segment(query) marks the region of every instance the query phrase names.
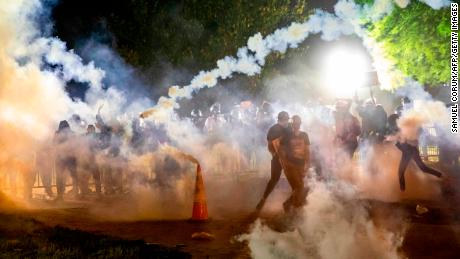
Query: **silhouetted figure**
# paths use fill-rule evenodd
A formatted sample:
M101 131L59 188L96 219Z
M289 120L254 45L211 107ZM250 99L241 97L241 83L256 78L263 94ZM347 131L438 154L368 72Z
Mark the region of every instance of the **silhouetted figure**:
M261 107L258 111L256 117L256 121L258 129L263 132L266 132L275 121L273 108L272 107L270 103L266 102L264 102Z
M52 189L52 176L53 166L54 160L49 158L54 154L53 148L48 141L41 146L37 153L36 162L37 169L43 184L45 191L49 198L52 198L54 195Z
M425 173L440 177L442 176L442 173L438 171L427 166L421 159L419 151L417 142L402 142L398 141L395 146L402 151L402 155L398 170L399 180L401 192L405 190L405 179L404 175L408 165L412 158L419 168Z
M293 208L298 208L304 205L307 191L304 185L304 177L310 166L310 141L307 133L300 130L301 122L301 118L296 115L292 117L292 127L287 134L279 138L279 147L276 140L273 141L282 166L287 179L292 189L292 192L290 196L283 204L284 209L287 213Z
M368 140L372 143L378 143L383 141L385 133L387 121L387 115L385 111L381 105L375 104L373 100L369 99L362 105L358 106L357 110L362 122L361 127L361 139Z
M278 114L278 122L269 129L267 134L268 150L272 154L271 167L271 176L269 181L266 187L262 198L259 202L256 207L257 210L261 210L267 198L273 190L279 180L282 171L282 167L278 156L273 146L272 141L283 136L288 133L289 119L289 113L283 111Z
M401 117L400 121L398 122L399 130L398 134L396 135L397 139L396 146L402 152L401 159L398 169L400 188L401 191L405 191L405 178L404 174L411 159L415 162L418 167L425 173L440 177L442 176L442 173L438 171L427 166L422 160L419 151L418 146L418 139L421 132L421 129L417 121L413 121L411 118L407 118Z
M95 184L96 193L101 195L101 179L100 170L96 161L96 154L98 151L98 138L95 127L92 125L88 125L86 134L82 137L85 142L86 148L84 156L85 156L85 160L80 163L84 174L91 174L94 180ZM80 180L81 186L82 194L88 194L89 192L88 181L89 175Z
M361 132L361 130L358 119L350 113L351 102L344 100L339 100L336 104L335 118L335 122L336 132L335 142L338 148L343 151L347 154L351 159L358 146L358 137Z
M76 157L72 153L72 144L71 142L75 137L74 133L71 130L69 125L67 121L64 120L59 123L58 131L55 134L54 142L58 147L56 158L56 164L57 170L56 174L57 194L57 199L62 199L65 192L66 182L66 178L65 171L68 170L71 176L73 189L70 191L74 194L78 194L78 188L77 165L77 161Z
M206 120L204 126L204 130L210 135L218 135L221 133L224 128L226 121L222 113L221 112L221 106L219 103L215 103L210 107L210 111L211 113Z
M204 127L205 119L201 110L197 108L196 108L191 111L190 116L193 123L197 128L201 129Z

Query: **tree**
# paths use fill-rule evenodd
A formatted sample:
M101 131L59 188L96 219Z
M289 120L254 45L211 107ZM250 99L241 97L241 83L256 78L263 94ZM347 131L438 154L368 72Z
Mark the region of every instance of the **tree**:
M368 21L367 28L371 36L379 42L383 44L384 50L388 58L394 61L397 67L405 74L412 77L422 83L429 86L435 86L449 82L450 74L449 70L450 62L450 12L448 8L437 10L432 9L425 4L417 1L411 1L413 2L403 9L396 6L392 12L381 20L373 23ZM374 1L363 0L362 3L369 3Z
M109 31L112 36L103 38L130 64L147 72L151 80L155 80L155 71L161 74L165 62L170 63L175 67L185 67L193 74L201 70L214 68L217 60L229 55L235 55L239 47L246 45L248 38L258 32L266 35L281 27L285 26L295 21L303 21L308 18L307 0L254 0L250 1L238 0L226 1L204 0L142 0L116 1L64 0L56 7L54 15L57 21L56 34L68 42L70 47L78 49L77 43L86 36L97 34L100 39L102 34L100 27ZM270 67L276 62L287 55L278 54L267 56L266 67ZM260 83L261 76L245 79L255 90ZM291 55L299 49L287 54ZM94 24L100 24L96 29Z
M141 66L148 66L164 58L175 65L194 64L202 68L214 66L217 60L227 55L234 55L239 47L245 45L248 38L258 32L265 34L270 33L279 27L284 26L294 21L303 21L307 16L306 1L288 0L274 1L264 1L260 0L248 1L239 0L229 1L196 0L184 1L165 1L133 0L126 1L121 9L130 11L123 13L113 13L109 18L109 27L117 39L119 49L126 57L129 62Z

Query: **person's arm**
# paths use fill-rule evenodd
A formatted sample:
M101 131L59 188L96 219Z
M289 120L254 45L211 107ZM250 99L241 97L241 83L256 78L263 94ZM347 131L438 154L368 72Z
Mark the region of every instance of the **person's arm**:
M268 141L267 147L269 151L272 155L273 156L277 155L275 153L275 151L272 141Z
M304 137L305 147L304 153L305 157L304 158L305 162L305 166L304 170L307 171L309 169L310 165L310 143L309 138L307 133L306 132Z
M367 110L360 104L358 104L356 108L356 112L357 111L359 116L362 118L366 116L365 111Z
M103 120L101 115L98 113L96 116L96 121L100 126L101 127L105 127L106 125Z
M307 171L309 169L310 165L310 145L306 145L305 156L305 171Z
M352 129L350 133L352 135L349 137L354 138L360 135L361 133L361 127L359 122L357 118L353 116L352 117L352 125L351 127Z
M346 142L349 141L354 141L361 133L361 128L359 124L359 121L353 116L351 116L351 121L347 122L345 133L345 136L341 139Z
M359 136L362 132L361 126L357 118L355 117L354 116L354 121L355 125L356 135Z
M275 156L275 150L272 142L274 138L273 137L273 131L272 133L273 129L271 128L270 128L267 133L266 140L267 138L267 147L268 151L273 155L271 156Z

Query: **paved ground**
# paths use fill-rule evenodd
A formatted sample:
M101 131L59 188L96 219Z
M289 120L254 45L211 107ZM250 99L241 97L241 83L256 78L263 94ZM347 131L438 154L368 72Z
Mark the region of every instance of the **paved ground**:
M158 244L188 252L197 258L250 258L250 252L247 244L234 240L237 236L248 232L256 217L251 212L267 180L253 177L246 179L239 179L236 185L210 183L207 187L209 208L212 219L207 222L201 223L191 222L187 220L147 220L139 221L115 219L108 220L94 214L94 208L104 206L112 200L86 202L78 201L69 201L58 204L52 202L34 201L36 209L21 210L17 212L26 217L30 217L49 226L62 226L98 234L104 234L119 238L134 240L144 240L148 243ZM400 253L407 258L459 258L460 252L460 200L456 190L460 183L458 179L450 178L444 189L442 199L435 201L425 201L405 200L401 202L391 203L372 200L365 200L371 216L375 223L391 228L400 226L393 226L381 215L391 215L397 211L407 227ZM284 232L278 221L284 216L280 206L268 210L260 215L271 228ZM206 232L212 234L213 240L196 240L191 237L195 232ZM417 214L415 209L417 204L427 207L429 211L422 215ZM232 208L220 203L223 200L230 200L240 205ZM278 193L287 187L286 183L281 182L278 186ZM110 213L125 213L116 210Z
M183 251L190 253L195 257L200 258L206 257L213 258L250 258L250 252L246 244L236 241L235 237L248 231L255 218L249 213L233 214L226 218L213 219L204 223L191 222L187 220L159 221L102 221L93 216L85 203L67 203L65 208L57 208L50 205L47 209L27 210L24 214L50 226L60 225L73 229L77 229L94 233L134 240L142 239L149 243L159 244L171 247L176 247ZM457 210L451 206L438 202L406 201L402 203L388 203L373 201L364 201L369 203L370 214L378 224L388 224L378 216L393 211L402 211L408 227L405 236L401 251L408 258L457 258L460 253L460 218ZM278 221L282 216L282 211L261 215L271 227L277 228ZM214 240L196 240L191 238L193 233L202 231L213 234ZM417 203L428 207L429 211L422 215L418 215L415 210Z

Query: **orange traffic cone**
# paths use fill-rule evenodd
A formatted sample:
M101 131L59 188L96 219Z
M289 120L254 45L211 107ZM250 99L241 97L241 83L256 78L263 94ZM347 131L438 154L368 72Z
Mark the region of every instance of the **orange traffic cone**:
M208 220L208 213L207 209L206 196L203 180L201 172L201 167L198 163L197 168L196 181L194 199L192 216L191 220L194 221L203 221Z

